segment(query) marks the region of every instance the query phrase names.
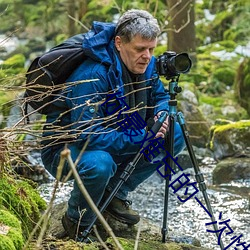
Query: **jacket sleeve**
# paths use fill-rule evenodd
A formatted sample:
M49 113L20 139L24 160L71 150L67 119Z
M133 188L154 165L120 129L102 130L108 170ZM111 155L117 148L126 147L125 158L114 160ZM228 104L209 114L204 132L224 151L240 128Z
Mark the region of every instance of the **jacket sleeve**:
M90 81L83 82L70 87L67 91L67 96L66 101L71 110L70 115L71 122L70 126L72 133L74 133L77 139L76 142L79 147L83 147L85 143L88 143L88 150L103 150L115 155L122 155L136 153L140 148L140 144L135 144L135 142L142 141L146 133L144 129L137 131L138 135L131 137L129 134L130 132L126 134L122 131L120 131L113 126L112 127L106 124L116 124L116 117L114 115L108 116L105 111L105 106L102 104L105 100L109 88L109 84L106 78L107 73L104 66L96 64L91 67L84 62L73 74L67 81L76 83L82 79L90 79ZM85 70L87 66L89 70Z

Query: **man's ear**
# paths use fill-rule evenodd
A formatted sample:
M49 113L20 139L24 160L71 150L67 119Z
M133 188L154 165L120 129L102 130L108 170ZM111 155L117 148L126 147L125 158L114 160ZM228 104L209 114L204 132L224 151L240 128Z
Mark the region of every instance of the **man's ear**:
M115 45L117 50L120 51L121 44L122 42L120 36L116 36L115 39Z

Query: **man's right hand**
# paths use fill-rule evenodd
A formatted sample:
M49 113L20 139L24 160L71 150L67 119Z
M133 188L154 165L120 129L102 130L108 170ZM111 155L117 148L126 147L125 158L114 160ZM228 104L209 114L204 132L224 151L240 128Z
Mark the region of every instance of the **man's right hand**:
M165 138L166 133L169 131L169 120L168 115L167 117L163 123L161 127L157 133L155 137L156 138L160 137ZM165 112L163 111L159 112L154 118L155 123L156 122L160 116L162 112Z

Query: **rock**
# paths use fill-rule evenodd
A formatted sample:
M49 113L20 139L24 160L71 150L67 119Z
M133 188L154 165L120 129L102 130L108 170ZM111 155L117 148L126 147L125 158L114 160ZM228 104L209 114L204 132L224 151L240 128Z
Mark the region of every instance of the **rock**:
M213 114L214 110L213 106L209 104L204 103L200 105L199 108L205 117L209 117L208 116Z
M182 93L182 99L183 99L190 102L191 103L195 105L198 105L198 100L195 94L190 90L184 90Z
M194 168L188 151L187 148L181 152L178 156L178 163L182 168L183 169ZM208 149L204 148L199 148L195 146L192 145L192 146L196 160L197 160L198 164L202 164L203 160L208 157L212 157L211 153Z
M232 158L230 157L223 160L218 163L213 171L213 183L216 184L227 183L233 180L246 179L250 179L250 158L243 157L239 158Z
M105 215L105 219L109 224L119 241L125 249L130 250L134 249L135 240L139 230L140 231L139 240L139 249L172 250L178 249L179 250L210 250L207 248L201 247L199 242L196 238L181 236L170 235L167 239L167 243L162 243L161 238L161 229L153 224L149 221L145 219L141 219L140 223L134 226L129 226L125 224L119 222L113 219L112 217ZM53 241L53 245L56 246L57 244L64 245L69 247L68 243L71 242L72 245L79 246L79 244L85 244L83 243L78 243L64 239L63 240L64 244L62 244L62 240L55 238L59 235L62 235L63 231L64 231L61 222L61 216L65 213L67 206L66 202L55 205L52 210L51 220L47 232L47 239L46 237L43 244L46 244L46 240ZM97 243L93 243L88 245L86 249L103 249ZM114 249L114 244L112 238L107 238L106 243L110 248L110 249ZM69 249L67 248L59 248L62 249ZM95 247L97 248L91 248L91 246Z
M209 129L210 125L206 119L204 117L198 107L190 102L186 101L181 101L181 105L180 109L183 114L185 118L185 122L190 138L190 140L193 146L206 148L209 138Z
M23 154L16 162L14 159L11 163L13 170L19 175L27 179L29 179L40 184L42 183L46 183L52 180L50 173L45 169L42 163L40 155L40 151L38 151L32 150L34 151L30 151L28 155Z
M223 107L222 106L221 111L224 116L230 115L228 114L233 114L237 113L237 111L235 107L233 106L228 106L230 105Z
M211 135L210 143L209 147L213 152L215 160L220 160L227 157L237 156L241 155L250 157L250 120L241 120L243 121L233 122L223 125L216 125L211 128L210 137Z

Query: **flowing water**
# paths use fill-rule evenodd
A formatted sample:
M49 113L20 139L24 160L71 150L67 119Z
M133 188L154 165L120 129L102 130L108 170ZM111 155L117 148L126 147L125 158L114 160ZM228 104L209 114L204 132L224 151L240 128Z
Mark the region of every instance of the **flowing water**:
M207 188L207 193L214 213L215 219L219 222L225 222L218 225L219 230L227 224L228 226L222 234L221 238L225 248L232 242L231 237L242 235L241 242L245 241L246 243L250 244L250 202L249 198L250 190L250 180L240 181L234 181L228 184L218 185L212 185L212 171L215 166L213 159L207 157L202 162L200 169L203 174ZM215 234L205 230L213 230L213 226L204 224L212 222L210 218L204 210L193 197L184 203L179 201L176 194L170 189L169 193L168 212L168 218L167 223L169 231L169 237L182 241L186 239L195 238L199 240L202 246L212 249L221 249L217 244L217 238ZM163 222L165 185L165 181L159 174L155 174L137 188L136 192L132 192L129 196L133 202L132 207L139 211L140 215L148 219L159 227L159 232ZM68 199L72 188L72 181L59 188L55 202L58 203ZM39 189L45 200L49 201L53 187L53 182L42 184ZM201 192L196 195L203 205L206 205ZM193 179L194 171L192 167L183 171L190 174ZM228 249L234 249L236 242ZM223 218L218 219L220 211ZM229 228L231 228L231 234L229 234ZM242 247L237 248L242 250Z

